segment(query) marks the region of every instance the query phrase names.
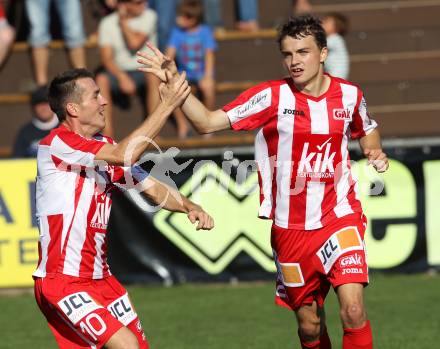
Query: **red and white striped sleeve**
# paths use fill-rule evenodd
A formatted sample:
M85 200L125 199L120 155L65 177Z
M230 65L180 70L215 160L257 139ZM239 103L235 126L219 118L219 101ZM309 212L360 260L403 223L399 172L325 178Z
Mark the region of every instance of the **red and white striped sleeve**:
M61 162L67 165L74 165L88 168L92 168L96 165L94 161L96 153L104 146L105 142L100 141L93 139L87 139L73 132L68 131L64 132L59 132L53 139L50 145L50 152L52 157L55 162L61 163Z
M366 101L364 96L361 90L359 88L358 93L358 102L353 114L352 120L350 124L351 138L354 139L358 139L363 137L368 134L378 126L375 120L371 119L367 107Z
M265 82L249 89L240 94L237 98L222 108L226 113L234 130L251 130L259 128L265 124L269 119L275 115L273 89L269 82Z

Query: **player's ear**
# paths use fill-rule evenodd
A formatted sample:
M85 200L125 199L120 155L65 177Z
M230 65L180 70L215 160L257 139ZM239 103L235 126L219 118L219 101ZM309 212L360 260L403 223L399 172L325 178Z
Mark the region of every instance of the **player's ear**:
M323 47L321 50L320 55L320 63L324 63L327 57L328 53L328 49L327 47Z
M78 115L78 104L74 103L67 103L66 105L66 109L67 113L71 116L77 117Z

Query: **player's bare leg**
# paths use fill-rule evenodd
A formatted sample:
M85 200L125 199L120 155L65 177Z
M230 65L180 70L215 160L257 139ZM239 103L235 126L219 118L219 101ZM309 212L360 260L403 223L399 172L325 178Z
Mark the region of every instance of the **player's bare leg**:
M358 283L352 283L339 286L336 291L337 293L340 306L340 314L344 330L343 345L343 349L372 349L372 334L370 324L368 320L364 304L363 293L363 285Z
M301 345L303 349L331 349L331 344L327 332L325 321L325 313L323 308L318 307L317 303L313 301L312 305L304 305L295 312L298 323L298 334L300 339Z
M107 349L139 349L138 341L135 335L126 327L122 327L114 334L110 338L104 347Z

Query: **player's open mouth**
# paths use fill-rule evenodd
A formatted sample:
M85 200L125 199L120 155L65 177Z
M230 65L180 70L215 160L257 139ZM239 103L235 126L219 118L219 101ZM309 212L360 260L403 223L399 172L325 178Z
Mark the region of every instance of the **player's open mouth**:
M304 70L300 68L295 68L297 69L293 69L292 68L291 73L293 77L297 77L301 76L304 71Z

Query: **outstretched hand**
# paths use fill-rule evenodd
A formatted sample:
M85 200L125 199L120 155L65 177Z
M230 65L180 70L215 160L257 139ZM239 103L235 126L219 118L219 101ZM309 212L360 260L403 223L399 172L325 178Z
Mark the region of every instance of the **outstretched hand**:
M196 230L211 230L214 226L214 222L213 218L202 209L199 207L189 211L187 215L190 222L194 224L197 222Z
M147 42L147 47L152 50L154 56L146 52L137 52L137 62L144 66L138 68L138 70L144 72L153 74L159 78L162 82L167 82L166 70L173 76L178 73L176 63L168 57L163 54L158 48L151 44Z

